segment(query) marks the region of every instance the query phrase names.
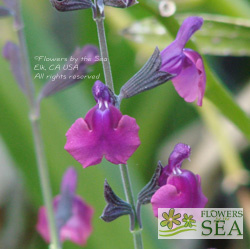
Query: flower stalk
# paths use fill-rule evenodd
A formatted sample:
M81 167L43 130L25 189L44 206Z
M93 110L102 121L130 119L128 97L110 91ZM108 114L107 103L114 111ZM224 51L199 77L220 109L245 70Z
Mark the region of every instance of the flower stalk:
M93 8L93 18L96 23L97 27L98 36L100 51L105 79L106 84L113 93L114 91L114 87L111 69L108 52L105 32L104 21L103 2L98 0L95 4L96 8ZM141 230L142 230L139 225L137 218L135 204L132 189L128 168L126 164L120 164L120 169L123 185L123 186L127 201L131 206L135 215L130 215L131 233L133 234L134 244L135 249L143 249L143 245L142 241Z
M103 4L101 0L102 7L98 1L97 0L97 3L94 5L97 7L93 8L93 18L96 23L100 50L101 58L105 80L106 85L114 92L114 88L112 75L111 68L109 60L109 57L107 45L105 32L104 21L105 18L103 13L102 12L101 8L103 8Z
M36 158L37 162L38 171L41 187L43 198L47 212L49 223L50 235L51 239L51 243L50 247L54 249L59 249L61 248L55 222L55 219L52 204L52 197L50 184L49 179L48 169L45 157L44 148L40 127L39 116L36 111L36 104L34 92L34 87L30 69L28 55L23 28L23 24L20 13L17 13L15 17L15 22L18 28L17 31L23 63L22 64L23 69L25 78L25 85L30 111L30 119L34 141Z
M124 189L127 202L130 204L133 210L135 215L134 216L130 216L131 232L133 235L135 249L143 249L142 237L141 233L142 229L139 224L136 211L133 193L132 191L132 187L130 178L127 165L125 164L120 164L120 170Z

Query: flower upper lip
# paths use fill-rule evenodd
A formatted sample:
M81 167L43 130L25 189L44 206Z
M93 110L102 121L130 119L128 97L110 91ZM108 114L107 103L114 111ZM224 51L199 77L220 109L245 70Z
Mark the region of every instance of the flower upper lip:
M200 29L203 23L203 19L199 17L189 17L184 20L179 30L175 40L161 52L162 62L161 71L177 74L172 80L174 86L179 95L187 102L194 102L197 98L197 105L201 106L205 90L206 84L206 78L205 71L203 63L202 58L197 52L190 49L184 49L184 46L195 32Z

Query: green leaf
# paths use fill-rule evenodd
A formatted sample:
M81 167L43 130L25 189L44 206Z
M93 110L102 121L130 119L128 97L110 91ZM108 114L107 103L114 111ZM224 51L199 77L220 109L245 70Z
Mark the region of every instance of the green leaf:
M208 14L198 14L204 18L204 23L201 30L192 37L199 49L202 54L224 56L250 56L250 22L248 19L236 18L218 15ZM151 46L158 46L162 49L173 40L165 27L154 18L146 18L134 23L130 26L122 31L122 34L127 38L138 43L145 43ZM180 25L184 19L192 14L184 15L178 15L177 19Z

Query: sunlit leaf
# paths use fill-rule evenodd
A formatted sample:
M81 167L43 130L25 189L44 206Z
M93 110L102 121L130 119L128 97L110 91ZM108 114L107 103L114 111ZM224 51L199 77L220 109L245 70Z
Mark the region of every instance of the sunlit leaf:
M193 41L195 41L200 51L204 54L224 56L222 55L239 56L250 56L250 21L246 19L228 17L217 15L200 14L204 19L204 23L201 30L193 35ZM123 30L122 33L125 37L138 43L146 43L153 46L157 45L162 48L166 47L172 40L164 26L158 22L155 18L147 18L137 22L136 22L129 27ZM176 19L181 23L187 15L178 15Z

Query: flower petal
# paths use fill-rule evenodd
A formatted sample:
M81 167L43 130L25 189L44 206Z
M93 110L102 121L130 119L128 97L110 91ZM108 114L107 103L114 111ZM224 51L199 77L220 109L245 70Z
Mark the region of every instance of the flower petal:
M187 203L186 199L182 198L182 195L178 193L178 191L176 187L172 185L168 184L163 186L152 196L151 202L155 218L156 217L158 217L158 208L176 208L185 207Z
M197 183L197 193L194 197L193 204L193 206L198 208L199 207L205 207L205 206L208 201L207 197L202 193L201 183L201 179L199 175L197 173L196 177Z
M47 219L46 214L46 210L44 206L40 208L38 214L38 221L36 227L36 229L46 242L49 243L50 241L50 236L49 232Z
M191 37L196 31L200 29L203 23L203 18L195 16L190 16L184 20L180 28L176 37L176 40L179 46L183 48Z
M183 160L188 159L191 153L191 147L189 145L182 143L178 143L174 148L174 149L170 155L168 161L169 169L172 173L172 169L173 171L174 167L178 167L180 168L183 161Z
M66 240L70 240L78 245L82 245L86 244L87 239L91 234L93 229L91 224L93 213L93 208L86 204L81 197L74 195L72 216L60 230L60 239L62 242ZM45 207L40 207L38 221L36 228L41 235L47 243L50 243L50 237L47 218L46 211ZM61 196L59 195L54 198L53 203L53 207L56 214L58 206Z
M124 115L120 120L116 128L109 131L106 135L107 139L105 141L105 158L109 161L115 164L119 164L120 163L125 164L138 147L140 144L140 140L138 135L139 127L137 124L135 119L128 116ZM120 111L116 108L110 105L110 111L113 117L115 113Z
M196 100L198 94L199 88L199 80L200 76L195 64L187 57L186 56L183 60L183 64L182 69L179 75L172 79L173 84L176 90L181 97L187 102L192 102Z
M180 47L176 40L167 47L162 51L161 52L161 56L162 64L160 70L161 71L167 72L169 73L178 75L180 72L182 68L182 63L184 55L183 54L183 47Z
M107 101L109 103L113 103L111 104L115 105L115 99L113 99L113 95L111 90L104 84L101 81L97 80L94 85L92 89L92 92L95 99L97 103L100 101Z
M61 186L61 192L68 191L66 190L70 191L70 193L74 194L76 189L77 181L77 174L76 170L72 167L69 167L65 173L63 177L62 183Z
M103 147L98 146L99 135L98 132L93 132L84 119L79 117L71 127L66 133L67 141L64 148L79 162L84 166L82 167L87 167L91 165L99 164L102 160L103 155L102 148ZM92 114L96 107L95 107L90 110L90 115Z
M207 202L207 198L203 195L200 184L200 178L196 176L190 171L186 170L182 170L182 173L178 175L173 174L169 176L167 180L167 184L161 187L152 197L151 201L153 209L154 214L157 218L158 208L201 208L205 206Z
M171 208L169 211L169 218L173 218L174 213L174 209Z
M169 217L167 213L165 211L162 215L162 217L166 219L167 220L169 220Z
M73 214L66 224L61 230L60 235L62 241L66 240L70 240L79 245L85 245L88 237L89 237L92 232L93 229L91 223L92 218L93 214L93 208L87 205L80 196L75 196L73 206Z
M184 54L195 64L198 71L199 77L198 88L197 99L198 97L197 104L197 105L201 106L202 104L202 100L204 96L206 85L206 77L205 70L203 62L201 55L197 52L190 49L184 49Z
M184 20L179 30L175 40L167 47L161 52L162 64L161 69L159 70L164 71L172 74L176 74L178 75L181 71L183 66L183 62L184 58L183 49L185 45L192 35L199 29L200 29L203 23L203 19L199 17L189 17Z
M179 167L180 168L183 161L183 160L188 159L191 153L191 148L190 146L183 143L178 143L174 148L169 157L168 164L168 165L164 167L160 177L159 180L159 185L162 186L166 184L167 178L171 175L173 170L175 167Z
M66 134L67 140L65 148L71 155L85 167L97 164L101 162L103 156L105 156L107 160L115 164L119 164L120 163L125 164L129 158L135 151L140 144L140 142L138 134L139 128L134 118L127 116L123 116L117 108L110 104L107 109L101 110L96 106L89 111L84 119L80 118L73 124Z
M182 223L178 220L173 219L172 222L177 225L180 225Z
M182 70L179 75L172 80L173 83L176 90L181 97L187 102L192 102L198 99L197 104L197 105L201 106L202 104L202 100L204 95L206 83L206 77L202 59L200 55L196 52L190 49L185 49L184 51L185 57L183 61L183 66Z
M169 221L165 220L163 221L161 221L160 224L162 227L168 226L167 225Z
M181 214L179 213L175 215L174 214L173 219L177 219L181 217Z
M172 229L173 227L173 222L172 221L168 221L168 224L167 225L169 229Z

